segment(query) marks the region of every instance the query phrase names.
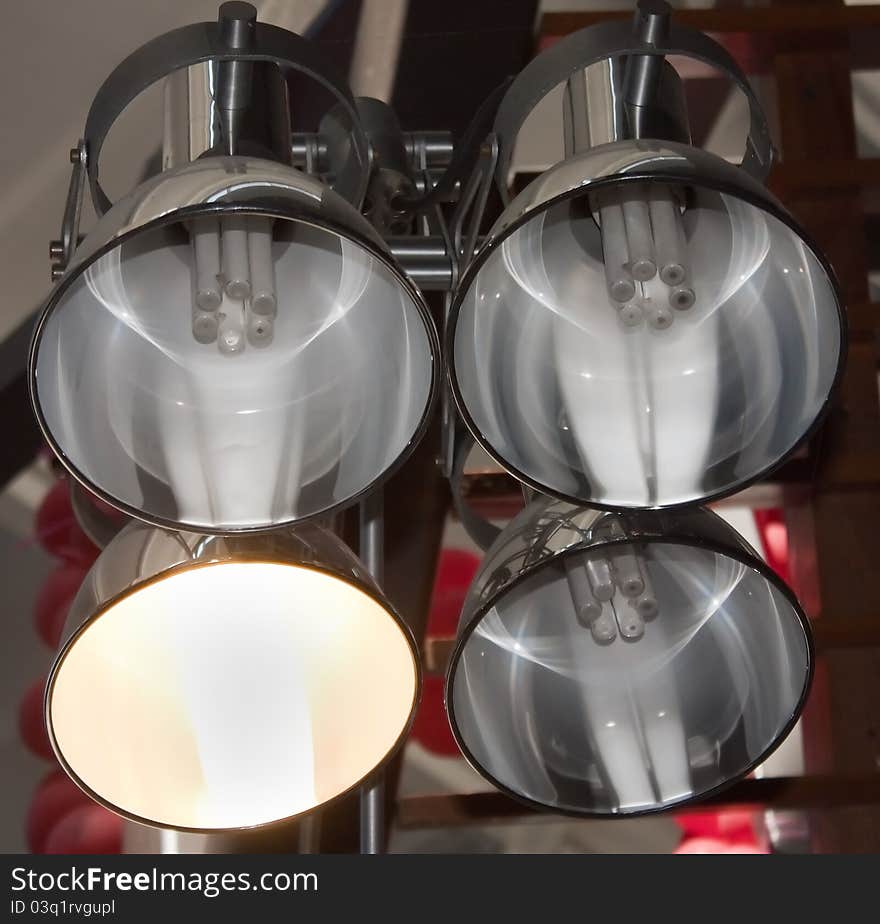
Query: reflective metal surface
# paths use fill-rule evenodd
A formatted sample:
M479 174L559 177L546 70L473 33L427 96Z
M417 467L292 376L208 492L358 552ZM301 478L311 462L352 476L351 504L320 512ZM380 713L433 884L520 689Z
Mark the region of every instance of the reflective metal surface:
M683 82L677 72L667 61L653 58L658 64L650 99L646 105L635 105L628 101L626 81L628 58L607 58L578 71L566 81L563 96L564 149L566 158L607 143L636 138L672 140L690 145L691 139Z
M737 780L760 763L792 727L801 709L811 679L811 644L805 619L795 599L733 529L707 510L605 514L545 498L534 501L511 523L488 552L465 604L447 680L447 709L457 741L471 764L494 784L517 798L553 810L584 815L633 814L657 811L704 796Z
M284 72L272 62L228 62L208 61L172 71L164 80L162 171L175 168L206 155L231 154L275 161L285 164L292 163L290 112L290 101Z
M133 820L184 830L210 831L263 825L309 811L356 787L394 752L408 729L418 697L419 670L414 640L402 620L393 612L355 556L333 534L309 524L287 532L221 538L168 532L137 523L126 528L102 553L72 604L60 652L49 678L45 711L52 743L64 768L92 797Z
M219 533L263 529L320 514L353 501L399 465L422 435L436 390L438 346L432 320L418 291L397 267L370 226L348 203L314 180L282 164L226 157L203 159L150 180L107 213L84 242L40 318L31 353L31 389L36 412L48 440L71 472L95 493L129 513L155 523ZM256 314L256 294L232 305L244 321L233 347L223 352L226 304L196 310L203 293L194 247L196 218L217 215L222 236L237 220L266 229L265 276L273 289L271 312ZM255 255L242 250L243 266L256 275Z
M192 162L214 148L217 143L218 133L216 126L219 120L214 92L216 65L208 61L173 71L164 79L163 92L164 96L162 170L168 170Z
M793 450L819 419L842 370L846 332L837 288L828 265L769 193L745 172L705 152L669 142L629 141L608 144L568 159L536 179L502 214L459 287L448 326L450 377L457 404L476 439L501 464L530 486L566 499L615 509L674 506L727 495L771 470ZM679 306L657 276L637 286L635 302L625 305L612 299L598 205L604 195L644 205L659 190L678 204L689 299ZM659 233L651 220L657 252L670 238ZM626 313L638 302L634 327Z

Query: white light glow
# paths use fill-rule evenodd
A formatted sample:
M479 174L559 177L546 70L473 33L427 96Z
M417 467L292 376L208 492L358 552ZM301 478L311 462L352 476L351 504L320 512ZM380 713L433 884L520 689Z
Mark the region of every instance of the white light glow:
M384 760L406 726L414 704L418 676L412 652L400 627L376 601L350 584L307 568L272 563L231 562L191 568L139 589L104 612L77 638L58 669L51 694L50 719L57 746L75 775L104 801L124 812L168 827L210 829L256 826L307 811L352 787Z

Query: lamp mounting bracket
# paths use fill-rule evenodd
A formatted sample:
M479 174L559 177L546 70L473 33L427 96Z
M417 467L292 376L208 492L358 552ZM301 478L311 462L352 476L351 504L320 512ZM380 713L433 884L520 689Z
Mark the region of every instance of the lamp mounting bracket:
M496 171L499 187L505 190L516 138L529 115L547 94L581 70L609 58L635 59L635 66L628 67L628 93L636 103L650 86L651 62L672 55L689 57L705 63L727 75L746 97L750 112L749 130L741 167L762 182L771 168L774 156L766 117L759 101L746 76L725 48L703 33L670 21L668 6L656 0L641 0L634 24L623 20L601 22L567 36L534 58L511 83L498 108L493 129L499 137L500 151Z
M111 127L122 112L143 90L177 70L206 62L271 62L284 71L297 71L321 85L336 100L332 111L345 119L345 149L340 151L331 187L358 207L365 193L370 167L369 146L353 97L344 78L336 73L318 47L303 37L267 23L253 22L247 25L247 41L231 43L229 39L230 24L221 22L204 22L184 26L159 36L137 49L110 74L98 91L87 116L84 135L89 154L87 169L89 185L96 211L102 215L113 204L99 183L99 158L104 141Z
M498 137L491 132L480 147L472 173L462 187L446 231L446 247L450 255L451 273L449 291L454 290L463 268L467 266L478 249L480 232L488 199L494 180L499 153ZM442 442L440 466L444 474L452 482L453 496L460 489L461 473L457 467L461 436L453 398L447 385L443 388L441 413ZM451 308L451 294L444 299L444 328ZM468 446L463 451L465 458L469 450Z
M62 220L59 239L51 241L49 247L49 253L51 261L51 278L53 282L59 280L69 263L80 240L79 230L85 184L88 166L88 155L86 141L82 139L70 150L71 174Z

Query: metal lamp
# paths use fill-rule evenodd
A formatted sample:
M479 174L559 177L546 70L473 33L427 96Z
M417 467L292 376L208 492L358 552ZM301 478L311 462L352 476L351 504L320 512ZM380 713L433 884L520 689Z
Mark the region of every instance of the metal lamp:
M91 797L132 820L179 830L207 833L269 824L321 808L371 777L401 745L413 716L419 690L419 665L413 636L356 557L334 535L312 524L260 536L213 537L166 531L133 522L112 540L91 570L72 605L46 690L46 719L52 744L63 767Z
M426 428L436 389L438 347L433 322L421 294L394 261L385 242L359 210L369 169L364 134L348 89L327 72L308 41L255 20L249 4L227 3L218 22L185 27L147 44L119 66L96 96L74 166L73 201L87 181L102 219L77 247L75 228L67 228L68 262L38 321L30 358L32 400L45 436L63 463L88 489L131 515L158 524L220 534L282 526L350 504L386 478L412 450ZM98 163L103 137L131 97L157 78L167 81L163 170L112 206L98 181ZM331 121L340 140L328 155L328 175L315 178L293 168L286 73L293 68L304 72L336 95Z
M617 816L654 812L702 798L741 778L762 761L790 730L800 713L812 675L812 647L806 619L793 595L728 524L703 508L679 512L603 513L540 497L516 517L491 546L466 600L447 677L446 704L455 738L470 763L498 788L537 807L570 814Z
M816 426L839 379L845 351L845 325L839 291L826 258L763 184L772 159L766 121L749 83L724 50L702 34L669 23L667 4L642 0L634 29L622 22L603 23L568 37L537 57L508 88L494 123L500 146L496 177L506 190L511 148L533 105L562 82L566 157L521 191L495 222L457 286L447 328L449 375L457 406L474 437L499 463L534 490L607 509L663 508L710 500L734 492L778 466ZM743 163L737 166L692 146L682 83L665 55L688 55L725 71L748 99L752 119Z
M447 680L447 707L455 737L470 762L500 789L533 805L585 816L654 812L701 798L750 772L798 719L813 671L809 629L796 599L735 531L696 503L732 493L778 466L816 427L840 378L846 344L840 294L826 259L764 185L773 157L766 120L747 80L720 45L670 22L666 3L640 0L635 25L606 22L560 41L487 99L458 145L445 133L404 134L387 104L357 100L309 42L262 23L248 3L223 3L218 23L199 23L156 38L124 61L98 91L76 149L61 239L51 246L57 285L39 317L30 355L30 396L48 443L82 487L137 520L112 537L73 604L45 697L50 738L63 767L92 797L137 822L202 833L252 827L299 817L363 785L363 849L381 851L382 792L377 773L408 732L419 690L418 657L410 632L380 591L383 545L381 487L427 429L438 390L439 342L420 286L444 292L449 393L474 439L537 496L495 540L465 604ZM681 81L666 57L684 54L722 69L748 98L751 120L742 162L734 165L693 146ZM98 179L102 144L116 118L143 88L166 82L162 170L113 205ZM565 157L508 202L509 161L519 130L542 97L562 84ZM332 101L315 133L290 132L289 74L315 82ZM317 519L360 500L362 565ZM467 447L450 401L444 403L442 463L458 492ZM100 218L80 241L79 214L86 185ZM482 219L494 183L506 206L485 237ZM91 535L105 541L117 528L77 504Z

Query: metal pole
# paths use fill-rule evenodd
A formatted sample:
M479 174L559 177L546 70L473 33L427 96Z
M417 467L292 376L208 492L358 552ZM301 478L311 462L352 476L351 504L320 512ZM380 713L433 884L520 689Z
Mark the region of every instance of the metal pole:
M424 291L438 291L447 292L452 288L453 278L453 269L452 260L443 237L436 236L390 236L385 239L392 254L410 278Z
M566 82L563 98L564 154L569 157L607 143L626 139L647 138L665 139L690 145L691 138L683 83L675 70L663 57L655 55L631 55L625 58L606 58L574 73ZM633 74L637 75L637 92L631 94L640 101L636 103L627 95L633 86Z
M360 557L376 583L381 585L384 577L384 506L382 489L376 489L360 503ZM384 828L384 773L374 777L370 784L362 788L360 796L360 854L380 854L384 852L385 835Z
M192 162L207 153L243 154L277 161L288 164L292 163L290 109L286 79L278 64L266 61L208 61L173 71L165 77L162 169L166 170ZM221 34L229 50L247 51L256 13L248 3L229 2L222 5L220 11Z
M627 123L621 86L624 67L619 59L605 59L574 73L568 80L565 86L563 100L564 147L566 157L585 152L591 148L626 138Z
M663 57L659 55L643 54L635 54L628 57L624 83L627 102L634 106L643 107L652 105L655 100L663 64ZM653 46L664 40L668 32L671 10L670 6L663 0L639 0L633 26L634 36L645 45Z
M226 154L233 155L239 153L241 122L251 102L254 62L242 60L224 60L219 63L216 96L225 135L224 142ZM257 15L257 9L248 3L231 0L220 5L219 18L221 39L230 50L245 51L252 45Z

